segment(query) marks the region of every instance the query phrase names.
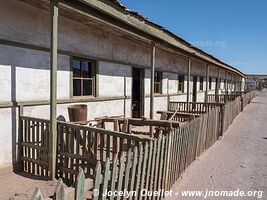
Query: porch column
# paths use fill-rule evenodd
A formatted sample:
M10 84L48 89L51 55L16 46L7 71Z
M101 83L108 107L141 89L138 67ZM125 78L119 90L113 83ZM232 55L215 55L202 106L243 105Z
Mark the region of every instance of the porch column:
M155 66L155 44L153 41L151 44L151 71L150 88L150 119L153 119L154 117L154 82ZM150 127L150 135L152 138L153 134L153 127Z
M229 74L231 75L231 87L230 85L231 90L231 94L232 94L233 86L233 74Z
M188 59L188 63L187 78L187 111L189 108L190 94L190 81L191 67L191 58Z
M228 78L227 73L228 75L227 69L225 72L225 94L228 94Z
M218 68L218 71L217 80L215 94L216 98L216 102L219 102L219 98L218 94L219 96L220 82L220 68Z
M50 176L51 180L55 180L56 164L56 155L57 133L56 115L57 93L57 56L58 28L58 0L51 0L51 36L50 65L50 121L49 154L49 164Z
M206 84L205 99L206 104L208 101L208 97L209 83L209 64L207 64L206 67Z
M234 78L235 78L234 84L235 82L235 89L234 87L235 95L236 95L237 82L237 79L235 74Z

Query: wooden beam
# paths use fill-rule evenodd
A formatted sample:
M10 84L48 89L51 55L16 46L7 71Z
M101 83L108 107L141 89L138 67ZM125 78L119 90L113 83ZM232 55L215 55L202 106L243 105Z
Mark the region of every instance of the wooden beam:
M190 76L191 72L191 58L189 58L188 61L187 77L187 111L189 108L190 94L190 78L191 74Z
M50 127L49 148L49 162L50 178L51 180L55 180L56 168L56 155L57 133L56 109L57 103L57 54L58 49L57 45L58 41L58 0L51 0L51 37L50 66L50 124L51 122Z

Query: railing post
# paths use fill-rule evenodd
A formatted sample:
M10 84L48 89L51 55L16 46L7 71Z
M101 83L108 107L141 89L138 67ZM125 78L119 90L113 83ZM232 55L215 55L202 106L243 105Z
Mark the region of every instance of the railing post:
M207 64L206 67L206 84L205 99L206 104L208 101L208 97L209 83L209 64Z
M189 107L190 95L190 78L191 74L190 76L191 72L191 58L189 58L188 61L187 77L187 111L189 111Z

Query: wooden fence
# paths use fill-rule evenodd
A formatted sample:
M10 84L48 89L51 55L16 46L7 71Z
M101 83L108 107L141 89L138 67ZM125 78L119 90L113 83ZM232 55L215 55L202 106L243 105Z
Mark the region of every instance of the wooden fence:
M93 198L94 200L103 199L102 195L106 190L111 192L118 191L135 191L129 199L141 199L141 194L145 188L147 191L158 191L165 187L168 175L168 156L170 140L170 135L166 136L161 136L153 141L147 142L146 141L145 145L140 144L139 148L135 147L133 151L129 150L126 156L115 157L115 159L110 163L108 160L105 164L103 169L99 161L96 168L96 173L94 185L94 190L100 195L95 195ZM120 197L116 197L116 199L126 199L126 195ZM105 199L114 199L114 195L110 197L106 197Z
M219 137L219 128L218 130L219 122L219 114L220 108L218 107L203 115L189 123L179 129L173 129L173 132L171 134L170 155L169 164L169 175L167 183L166 189L170 189L170 188L181 175L186 168L206 149L210 147Z
M62 122L58 122L58 147L57 151L58 157L57 165L58 177L60 177L66 182L70 184L74 182L78 173L79 167L83 169L86 177L92 177L97 161L99 161L103 164L106 160L112 160L116 154L120 155L126 155L129 149L133 150L134 147L143 144L147 141L151 140L147 138L142 138L138 136L103 129L91 127L78 125Z
M171 101L168 105L168 111L173 111L173 112L177 110L178 112L191 113L196 114L200 114L200 115L210 111L214 108L218 106L223 106L223 104L219 103L213 103L195 102L189 102L188 106L187 107L187 102L183 102Z
M211 103L216 103L214 102L221 103L227 103L234 100L238 97L242 95L238 94L222 94L218 95L214 94L208 94L207 97L208 102Z
M103 199L102 194L106 191L134 191L133 196L129 199L147 199L147 197L141 198L140 194L145 189L152 191L158 191L161 189L169 190L172 186L179 178L186 168L203 152L215 143L221 134L219 128L222 124L222 132L226 131L234 119L241 110L241 97L237 97L234 101L229 102L225 104L224 109L221 109L221 105L210 104L212 108L209 108L208 104L199 103L199 107L194 112L202 113L201 115L190 122L180 127L172 128L169 134L165 135L160 134L159 138L149 139L140 138L129 134L125 134L117 132L70 124L62 122L58 122L58 130L59 134L58 141L58 168L59 172L58 176L65 178L63 173L68 174L67 179L80 178L76 176L79 167L84 168L85 172L85 176L88 174L93 176L94 182L94 188L99 194L92 197L95 200ZM23 137L25 141L21 146L25 156L22 158L25 169L27 169L27 156L32 154L28 154L27 148L32 148L39 152L40 148L34 148L26 142L33 142L41 146L39 142L28 138L37 138L31 135L38 130L29 130L33 127L38 127L36 123L40 124L45 123L47 128L49 122L35 119L31 123L31 118L22 117L20 122L24 128ZM180 108L181 104L181 111L187 112L183 102L170 102L170 109ZM247 95L248 102L255 97L255 92ZM164 196L154 196L150 199L162 199ZM41 126L40 130L44 133L46 129ZM115 199L126 199L126 195ZM103 198L113 200L115 196ZM42 152L47 152L47 145L45 149L42 148ZM88 164L91 172L88 172ZM206 105L205 109L202 105Z
M41 119L26 117L20 117L19 124L19 144L18 149L19 161L21 170L33 175L45 177L49 177L49 139L48 141L49 135L49 128L50 124L49 120L45 120Z
M224 113L223 130L223 132L225 132L231 124L236 116L241 112L241 98L239 97L237 98L233 101L229 102L230 103L225 104Z
M256 91L250 91L252 92L245 93L243 96L243 108L250 103L252 99L254 99L256 95Z
M83 200L84 198L83 199L85 181L85 177L84 173L82 169L80 169L76 181L75 185L74 200ZM67 196L65 190L66 192L62 179L58 179L57 185L56 185L54 194L53 195L52 199L55 200L66 200L66 199L70 200ZM39 188L36 188L31 198L31 200L42 200L47 199L49 198L44 198Z
M92 177L97 161L99 161L103 164L107 159L112 160L115 154L121 155L126 154L128 150L145 143L146 141L150 141L150 139L114 131L104 130L104 129L78 125L62 122L57 122L57 166L56 166L58 178L62 178L64 182L70 185L74 183L79 171L79 166L83 169L86 177ZM50 174L49 163L51 156L49 149L49 121L41 119L21 116L19 122L20 126L19 133L19 161L21 170L36 176L49 177Z
M206 113L200 117L195 119L186 125L180 128L173 128L170 134L166 136L160 136L159 138L139 146L139 151L136 146L134 150L135 151L129 150L127 156L121 156L117 162L117 157L110 164L109 160L105 163L104 170L101 166L100 162L97 164L94 188L99 194L103 194L106 190L111 192L118 191L134 191L134 199L142 199L141 194L144 189L151 191L160 191L160 189L169 190L182 173L204 150L208 148L218 139L219 135L218 129L219 123L219 106L210 112ZM101 195L94 196L94 200L102 199ZM154 197L151 199L163 198L163 196ZM124 197L117 197L117 199L125 199L125 195ZM113 199L113 197L107 199Z

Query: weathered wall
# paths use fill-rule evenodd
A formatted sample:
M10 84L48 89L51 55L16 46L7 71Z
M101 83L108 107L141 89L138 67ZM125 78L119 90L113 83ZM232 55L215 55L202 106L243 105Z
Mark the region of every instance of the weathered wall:
M131 96L132 88L132 70L131 66L123 65L112 63L103 62L99 62L99 87L98 85L99 91L99 96L102 97L124 96L124 90L126 90L125 96Z
M0 168L4 168L12 166L12 154L15 149L13 148L12 147L14 143L12 143L12 139L16 141L15 136L16 138L15 130L12 129L16 128L16 126L14 118L15 115L14 110L13 108L4 108L0 109L0 137L1 135L0 143Z

